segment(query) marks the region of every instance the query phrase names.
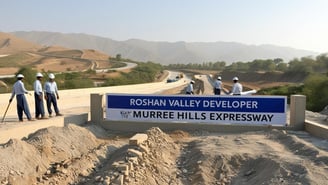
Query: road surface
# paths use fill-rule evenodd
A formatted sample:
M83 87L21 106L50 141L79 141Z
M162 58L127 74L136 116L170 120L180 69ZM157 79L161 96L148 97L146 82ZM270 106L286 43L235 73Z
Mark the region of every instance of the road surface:
M86 113L90 111L90 94L97 93L103 94L110 93L118 93L141 94L158 94L165 90L175 88L187 84L189 81L183 78L175 82L170 83L166 83L167 78L160 82L150 83L130 85L117 86L105 87L89 88L81 89L63 90L59 90L59 94L60 98L58 102L59 111L65 115L70 114L79 114ZM8 122L17 122L18 120L16 110L16 100L15 97L9 108L5 120ZM9 92L4 94L0 94L0 108L1 120L2 118L9 101L11 95ZM32 117L34 117L35 113L34 102L34 96L32 96L26 95ZM169 72L168 78L172 76ZM30 91L32 94L33 95L33 91Z
M195 75L196 78L203 81L204 83L204 92L201 93L204 95L214 95L213 89L214 85L214 81L215 82L209 75ZM254 90L248 90L250 91L245 91L240 94L244 95L251 95L256 93L258 91ZM228 95L226 94L225 93L221 91L221 95ZM226 89L225 89L226 92L230 91Z

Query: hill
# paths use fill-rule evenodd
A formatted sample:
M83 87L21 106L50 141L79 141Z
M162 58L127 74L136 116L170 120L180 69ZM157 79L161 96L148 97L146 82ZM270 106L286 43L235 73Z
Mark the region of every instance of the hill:
M113 65L109 61L110 56L102 52L97 51L92 49L85 49L81 50L75 49L70 49L60 46L42 46L38 44L22 39L10 34L0 32L0 75L11 75L17 72L20 68L28 66L36 70L41 71L63 72L68 71L85 71L89 69L109 68Z
M38 44L22 39L10 34L0 32L0 54L3 55L11 54L23 51L35 51L41 48L42 46Z
M248 45L232 42L195 42L191 43L185 42L155 42L136 39L132 39L124 41L117 41L107 38L84 34L68 34L52 32L39 32L35 31L27 32L20 31L11 33L19 37L43 45L58 45L70 48L79 49L90 49L90 48L104 52L112 56L119 54L123 57L139 61L151 61L163 64L182 63L198 63L209 62L224 61L228 64L239 61L247 62L256 59L268 59L281 58L286 62L292 59L307 56L317 55L317 53L310 51L271 45Z

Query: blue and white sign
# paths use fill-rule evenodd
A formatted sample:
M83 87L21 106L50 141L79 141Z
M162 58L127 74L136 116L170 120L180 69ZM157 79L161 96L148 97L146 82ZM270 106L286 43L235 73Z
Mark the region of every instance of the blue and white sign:
M198 123L229 124L255 124L278 125L286 125L287 98L284 96L199 96L177 95L147 95L115 94L106 94L106 120L133 121L167 122Z

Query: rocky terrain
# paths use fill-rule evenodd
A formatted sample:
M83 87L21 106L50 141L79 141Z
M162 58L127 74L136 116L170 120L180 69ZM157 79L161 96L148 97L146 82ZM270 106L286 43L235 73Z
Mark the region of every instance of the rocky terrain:
M175 184L179 185L188 184L280 184L325 184L328 180L327 174L328 166L328 141L315 138L304 132L292 132L273 130L265 132L253 132L237 134L221 133L213 133L201 131L190 133L179 130L171 132L164 132L158 128L152 128L141 134L148 136L139 143L131 143L131 137L136 133L128 133L123 135L106 131L90 123L81 127L71 124L62 128L51 127L37 132L22 140L11 140L0 147L0 184L61 184L139 184L143 185L156 184Z

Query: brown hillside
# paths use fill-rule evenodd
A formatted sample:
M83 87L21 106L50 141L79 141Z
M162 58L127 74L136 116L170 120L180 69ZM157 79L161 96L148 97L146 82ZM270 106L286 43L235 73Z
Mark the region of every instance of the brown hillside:
M48 56L63 58L81 58L82 54L83 56L83 51L79 50L76 50L68 49L66 50L56 51L44 52L40 53L41 55Z
M21 67L26 66L30 66L35 69L39 70L60 72L71 71L84 71L90 69L106 68L110 68L110 64L107 60L111 57L108 55L92 49L86 50L69 49L64 47L58 46L41 46L15 37L15 36L5 33L0 32L0 55L4 55L0 57L0 75L11 75L17 72Z
M85 59L98 60L104 60L108 61L109 57L110 57L109 55L96 50L90 49L86 50L83 50L83 54L82 54L81 58Z
M0 32L0 54L10 54L17 53L23 51L35 51L41 48L41 46L37 44L31 42L18 38L13 35L6 33Z
M60 51L67 50L67 48L60 46L47 46L45 47L44 47L38 50L38 52L49 52Z
M91 64L89 61L85 60L84 61L82 60L67 58L60 58L47 57L43 58L33 65L39 71L53 71L57 72L72 71L81 71L85 70L89 68Z

